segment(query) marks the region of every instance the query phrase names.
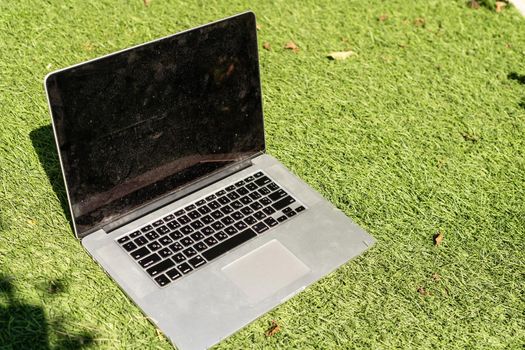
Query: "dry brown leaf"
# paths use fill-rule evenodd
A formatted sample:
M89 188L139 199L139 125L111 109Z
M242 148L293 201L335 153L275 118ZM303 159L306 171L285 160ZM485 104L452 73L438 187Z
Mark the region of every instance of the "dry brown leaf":
M355 55L355 52L351 51L342 51L338 52L332 52L328 54L328 58L335 60L344 60L353 55Z
M388 15L384 14L380 16L379 15L378 19L381 23L382 22L386 21L389 17Z
M495 6L495 11L499 13L499 11L500 13L503 9L507 4L504 2L500 1L496 1L495 4L496 8Z
M429 293L424 287L420 286L417 290L417 292L421 295L425 296L429 295Z
M299 51L299 47L292 41L287 42L284 47L286 49L292 50L295 54L296 53Z
M274 335L279 332L280 332L281 329L279 325L273 320L271 322L271 326L266 332L266 336L269 337Z
M256 24L256 28L257 30L261 30L262 28L263 27L259 24Z
M143 2L145 6L149 6L152 0L143 0Z
M472 8L473 9L479 9L480 7L479 3L475 0L470 0L468 3L468 7Z
M423 18L416 18L414 21L414 25L418 27L424 26L425 24L425 19Z
M437 273L433 273L432 275L432 279L435 281L439 281L441 278L441 276Z
M444 234L440 231L438 231L433 237L434 244L435 246L439 246L442 242L444 237Z
M271 46L269 42L264 42L263 44L263 48L267 50L270 50L271 48Z

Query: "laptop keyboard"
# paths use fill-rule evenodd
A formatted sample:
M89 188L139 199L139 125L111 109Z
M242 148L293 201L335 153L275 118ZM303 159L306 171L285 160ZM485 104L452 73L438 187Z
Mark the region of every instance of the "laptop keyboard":
M145 225L136 231L118 237L116 241L147 274L161 287L165 286L194 271L239 245L292 218L306 208L263 172L260 171L210 194Z

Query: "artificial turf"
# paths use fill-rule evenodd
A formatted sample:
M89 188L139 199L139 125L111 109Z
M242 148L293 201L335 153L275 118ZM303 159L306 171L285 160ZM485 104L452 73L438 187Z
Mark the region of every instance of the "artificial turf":
M396 1L301 0L244 2L152 0L148 8L139 0L0 1L0 349L41 348L170 348L169 344L82 249L69 228L64 189L52 136L42 81L47 72L252 8L258 16L261 66L268 151L355 220L379 241L372 249L218 345L217 349L265 348L332 349L447 348L522 349L525 341L525 20L512 8L497 13L485 5L476 10L466 7L466 1ZM330 51L352 50L357 54L343 61L330 61L326 56ZM264 334L274 319L282 330L270 338ZM444 233L443 243L435 248L431 238L438 230ZM301 48L297 53L282 48L290 39ZM263 42L270 42L271 50L262 49Z

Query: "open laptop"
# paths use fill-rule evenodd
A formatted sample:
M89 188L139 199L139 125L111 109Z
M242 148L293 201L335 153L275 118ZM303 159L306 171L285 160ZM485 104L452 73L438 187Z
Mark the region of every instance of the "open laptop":
M52 121L76 236L88 252L159 329L180 349L205 349L230 335L365 250L375 242L373 238L265 151L265 144L255 15L247 12L48 74L45 81Z

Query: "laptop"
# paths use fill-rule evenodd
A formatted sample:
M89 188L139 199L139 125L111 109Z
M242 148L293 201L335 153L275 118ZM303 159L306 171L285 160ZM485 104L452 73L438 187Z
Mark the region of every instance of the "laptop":
M52 122L76 237L91 256L178 349L205 349L222 340L369 248L376 240L273 157L266 153L255 14L247 12L50 73L45 82Z

